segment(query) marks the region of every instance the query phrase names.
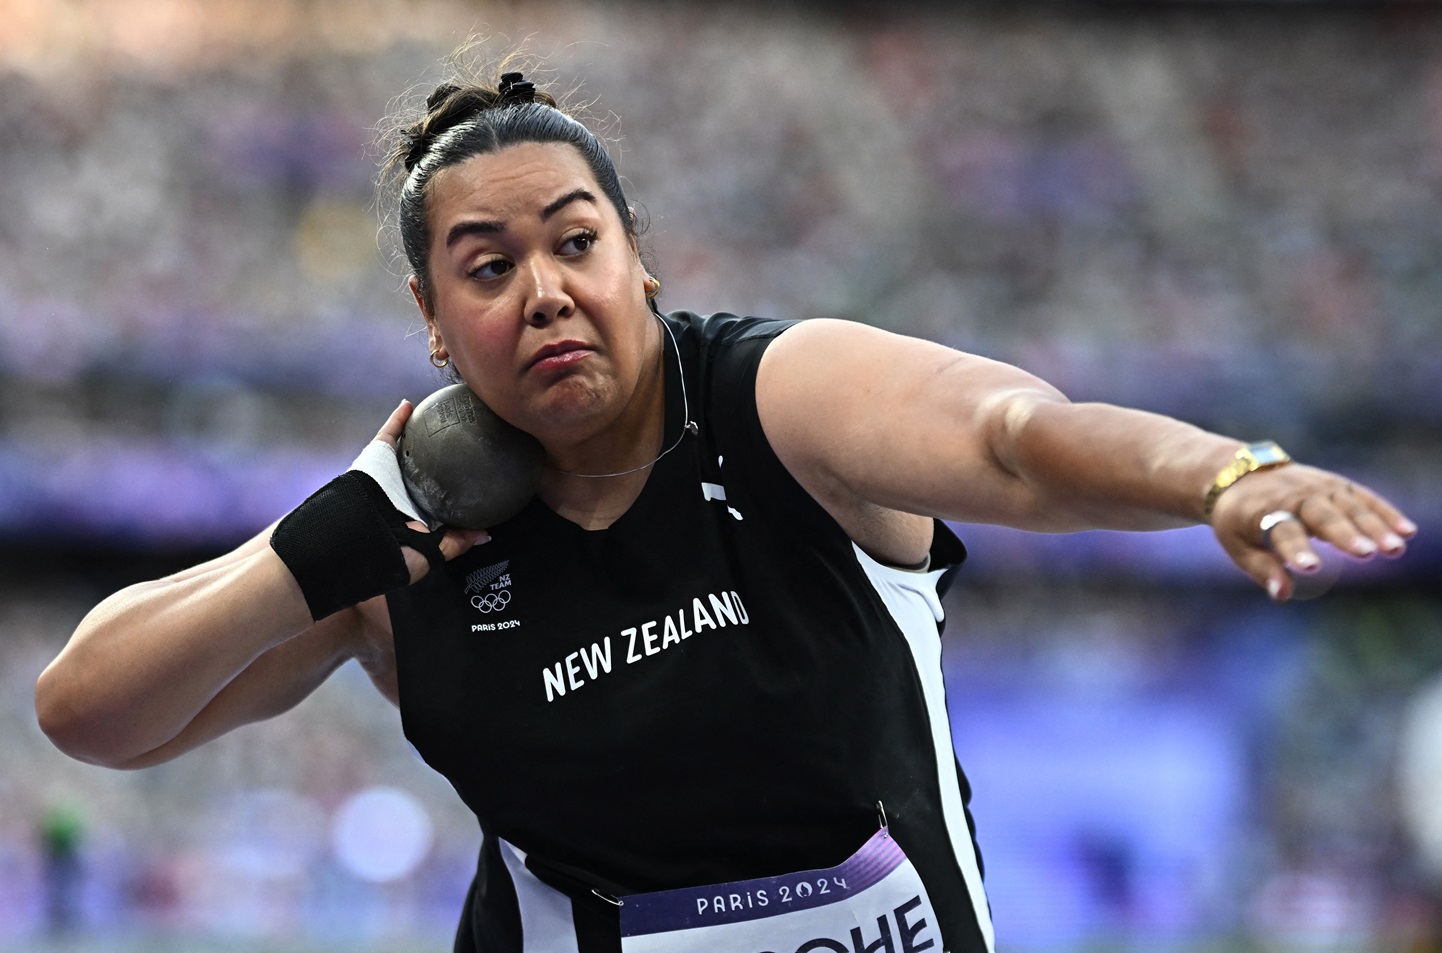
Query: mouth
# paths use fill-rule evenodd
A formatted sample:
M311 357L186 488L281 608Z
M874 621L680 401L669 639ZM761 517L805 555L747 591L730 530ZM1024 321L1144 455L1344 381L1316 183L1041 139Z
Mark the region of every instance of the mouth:
M539 349L532 357L526 366L526 370L539 369L554 369L564 367L583 359L594 351L590 346L580 341L568 340L547 345Z

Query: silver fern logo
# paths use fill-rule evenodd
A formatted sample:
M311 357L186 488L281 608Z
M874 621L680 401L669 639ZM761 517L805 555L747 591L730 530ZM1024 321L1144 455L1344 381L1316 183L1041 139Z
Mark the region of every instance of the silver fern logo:
M509 560L503 561L478 569L467 575L464 591L472 607L483 614L500 613L511 603ZM473 631L494 629L501 627L515 627L515 622L477 625L472 627Z
M470 595L485 591L489 584L498 580L503 576L507 577L502 586L509 585L509 576L507 572L509 565L509 560L504 560L498 563L475 570L466 577L465 594Z

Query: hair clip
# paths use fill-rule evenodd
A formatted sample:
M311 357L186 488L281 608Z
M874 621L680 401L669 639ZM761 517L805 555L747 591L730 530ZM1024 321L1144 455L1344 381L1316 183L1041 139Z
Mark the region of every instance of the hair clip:
M404 133L408 146L403 162L406 172L410 173L424 156L429 144L428 138L425 134Z
M535 101L535 87L532 82L524 80L522 73L516 72L504 73L500 78L499 97L499 105L505 105L531 103Z

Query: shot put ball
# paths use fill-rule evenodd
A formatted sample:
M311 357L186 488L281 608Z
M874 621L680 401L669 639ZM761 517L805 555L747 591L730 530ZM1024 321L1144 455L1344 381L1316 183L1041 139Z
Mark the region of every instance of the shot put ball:
M398 454L403 480L412 498L433 518L449 526L468 529L491 528L516 514L533 498L541 477L545 453L538 440L497 417L465 384L454 384L435 391L415 406L398 443Z

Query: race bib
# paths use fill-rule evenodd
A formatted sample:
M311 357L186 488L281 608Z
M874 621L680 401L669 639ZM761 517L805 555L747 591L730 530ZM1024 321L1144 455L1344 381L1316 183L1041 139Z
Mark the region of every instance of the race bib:
M941 949L941 936L930 900L912 864L884 827L850 858L837 867L729 883L624 896L619 910L623 953L915 953Z

